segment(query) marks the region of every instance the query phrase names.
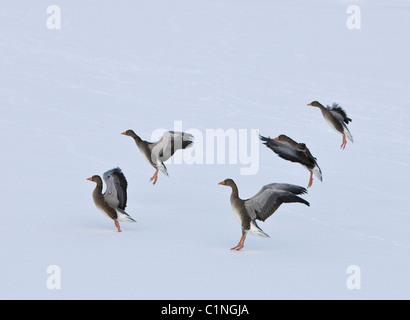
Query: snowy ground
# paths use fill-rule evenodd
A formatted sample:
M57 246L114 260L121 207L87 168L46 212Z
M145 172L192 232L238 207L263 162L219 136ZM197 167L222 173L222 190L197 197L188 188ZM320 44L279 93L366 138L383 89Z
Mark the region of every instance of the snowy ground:
M51 30L46 26L48 1L7 1L0 3L0 140L2 172L1 194L3 219L0 225L0 299L410 299L410 233L409 188L410 156L410 47L407 37L410 27L410 6L405 0L309 1L293 0L284 2L236 0L166 1L53 1L61 10L61 29ZM255 175L240 175L242 164L168 163L169 178L160 174L157 185L152 186L149 179L155 171L145 161L130 138L119 133L131 128L147 140L159 128L173 129L175 123L203 134L210 129L243 129L250 136L252 128L272 138L282 133L307 144L322 169L324 181L315 179L305 198L312 205L291 204L283 206L261 226L270 239L248 236L243 252L229 251L239 240L241 231L231 211L229 200L230 190L216 184L229 177L237 181L241 198L252 197L265 183L284 182L307 186L309 174L302 166L282 160L262 144L258 145L259 169ZM139 223L122 225L124 232L117 234L113 223L95 208L91 196L94 184L85 179L117 166L121 167L129 182L127 212ZM353 120L349 127L356 141L340 151L341 138L324 121L319 110L305 105L314 99L326 103L339 102ZM350 4L361 8L361 30L349 30L346 24ZM61 273L61 290L47 287L49 265L56 265ZM354 264L360 271L360 289L349 289L347 268ZM196 152L203 152L199 138Z

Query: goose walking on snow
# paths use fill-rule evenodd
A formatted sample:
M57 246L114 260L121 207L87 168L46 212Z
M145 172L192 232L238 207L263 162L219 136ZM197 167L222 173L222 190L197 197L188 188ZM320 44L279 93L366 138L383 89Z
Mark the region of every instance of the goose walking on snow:
M218 184L231 187L232 190L230 200L233 211L242 228L242 235L238 244L230 250L241 250L244 246L246 236L249 231L255 235L263 237L270 237L257 225L256 220L264 221L276 211L282 203L289 203L298 202L310 206L310 203L296 195L307 193L306 189L302 187L290 184L274 183L266 185L254 196L249 199L245 200L240 199L237 186L232 179L226 179Z
M160 140L154 143L142 140L133 130L127 130L121 134L132 137L135 140L136 144L146 160L156 169L155 173L150 179L155 186L158 178L158 172L159 170L168 176L167 168L164 163L166 161L179 149L185 149L193 145L193 136L190 134L182 132L166 131Z
M310 171L310 177L309 182L307 188L311 187L313 182L313 175L314 173L321 182L322 180L322 174L321 170L316 161L316 159L310 152L310 151L304 143L298 143L289 137L283 134L271 140L269 137L264 137L260 135L260 139L264 142L264 144L282 158L290 161L299 163L308 170Z
M104 173L103 178L106 184L106 191L102 194L103 184L102 180L99 175L95 175L87 179L96 183L97 184L93 192L93 199L96 207L115 222L118 232L121 232L119 221L124 222L137 222L125 212L127 200L127 181L120 168L114 168Z
M343 135L343 139L342 143L341 148L345 149L347 143L346 136L353 143L353 138L347 126L348 123L352 121L352 119L347 117L346 112L342 108L342 107L335 103L331 106L324 107L322 104L317 101L314 101L308 104L308 106L318 107L321 111L324 118L333 129L338 133Z

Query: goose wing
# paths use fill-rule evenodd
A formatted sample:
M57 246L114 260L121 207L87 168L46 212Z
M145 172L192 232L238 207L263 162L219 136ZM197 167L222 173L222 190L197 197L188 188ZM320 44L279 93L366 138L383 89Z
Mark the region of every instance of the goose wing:
M332 106L327 106L327 108L332 115L341 122L345 122L347 124L353 120L349 118L348 118L346 113L342 107L336 103L333 103Z
M125 211L127 200L127 188L128 184L126 179L120 168L114 168L104 173L103 178L106 184L106 190L104 194L104 199L111 207L115 208L119 208Z
M166 131L160 140L152 145L152 154L158 159L162 162L164 162L170 158L177 150L181 149L185 149L193 144L193 136L190 134L182 132Z
M280 157L286 160L293 162L297 162L302 164L310 168L314 166L315 160L306 146L302 147L299 143L300 148L296 148L288 143L288 142L271 139L262 137L265 145L273 151Z
M274 213L279 207L282 203L295 202L307 202L296 195L299 194L303 194L308 191L304 188L299 186L288 184L277 183L273 183L264 186L256 195L251 198L244 201L248 213L252 219L258 219L264 221Z

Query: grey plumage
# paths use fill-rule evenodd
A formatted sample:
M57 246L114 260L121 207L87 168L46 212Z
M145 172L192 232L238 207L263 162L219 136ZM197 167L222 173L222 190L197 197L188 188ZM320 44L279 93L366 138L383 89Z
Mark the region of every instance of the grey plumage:
M119 233L121 230L118 221L129 222L136 222L128 213L124 212L127 205L127 188L128 184L126 179L120 168L114 168L104 173L103 178L106 184L106 191L102 194L103 186L103 181L99 175L95 175L87 179L96 183L96 186L93 192L93 199L97 208L114 221Z
M317 159L312 155L310 151L304 143L298 143L289 137L282 134L277 137L273 139L266 137L260 135L260 140L270 149L274 152L280 157L286 160L300 164L310 171L311 174L308 186L309 188L313 182L312 174L314 173L318 178L321 182L323 179L321 170L317 163Z
M342 107L336 103L331 106L324 107L322 104L317 101L314 101L308 104L308 106L316 107L320 109L323 116L330 126L332 128L337 132L343 136L342 146L340 147L344 149L347 143L346 136L353 143L353 137L348 129L347 124L353 120L348 117L346 113Z
M233 247L232 250L239 250L243 248L246 236L249 231L256 235L264 237L270 237L257 225L256 220L264 221L274 213L279 208L282 203L287 203L298 202L310 206L310 203L298 196L307 192L305 188L299 186L283 183L274 183L263 186L261 190L254 196L248 199L244 200L240 198L237 186L232 179L226 179L218 184L229 186L232 190L230 200L233 211L241 226L242 230L242 236L237 246Z
M144 157L156 170L154 175L151 179L154 185L157 180L158 170L159 170L168 176L168 172L164 162L168 160L178 150L185 149L193 145L193 136L188 133L173 131L165 131L161 139L156 142L150 142L143 140L132 130L127 130L121 134L130 136L133 138Z
M327 105L326 109L327 108L335 117L337 117L343 121L347 124L353 120L347 116L346 112L344 110L339 104L335 103L333 103L332 106Z
M310 206L309 202L296 195L308 193L306 189L302 187L290 184L278 183L272 183L262 187L262 189L254 196L244 201L247 212L252 219L256 219L264 221L274 213L279 208L282 203L287 203L298 202L303 203L308 206Z
M115 168L108 171L103 174L103 178L106 184L106 191L104 194L104 199L115 207L125 210L127 201L127 190L128 184L126 179L123 173L120 168Z

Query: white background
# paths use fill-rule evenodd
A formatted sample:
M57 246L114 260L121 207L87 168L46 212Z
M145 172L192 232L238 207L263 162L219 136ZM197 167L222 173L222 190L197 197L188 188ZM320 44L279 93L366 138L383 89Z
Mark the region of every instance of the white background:
M1 152L0 299L408 299L410 290L408 274L410 265L409 154L410 87L409 4L405 0L339 1L287 1L280 4L271 0L129 1L9 1L0 3L0 144ZM242 231L232 213L229 201L230 189L216 184L228 177L237 181L241 198L252 197L265 183L282 182L306 186L310 175L302 166L281 159L263 145L259 146L259 172L255 175L239 175L242 165L168 164L169 178L160 173L155 187L148 181L155 171L143 158L131 138L119 134L130 128L149 141L152 133L159 128L173 129L174 121L182 121L183 130L232 129L257 129L262 135L274 137L282 133L307 144L323 172L323 183L316 179L305 198L312 205L285 204L260 227L271 237L267 239L249 235L241 252L229 251L239 240ZM138 223L121 223L123 233L117 233L114 223L96 209L91 195L95 185L85 179L120 166L129 182L127 211ZM353 121L348 126L355 140L340 151L341 137L329 127L318 109L305 106L313 100L320 100L324 105L339 102ZM61 10L61 30L47 29L47 6L57 4ZM361 10L361 30L349 30L346 25L349 5L358 5ZM348 290L346 269L351 265L360 266L361 290ZM55 264L61 269L61 290L47 289L47 268Z

